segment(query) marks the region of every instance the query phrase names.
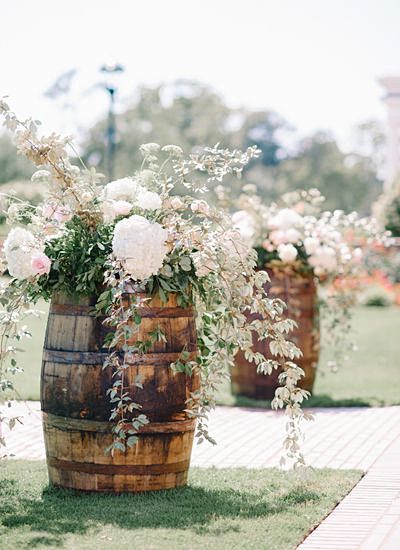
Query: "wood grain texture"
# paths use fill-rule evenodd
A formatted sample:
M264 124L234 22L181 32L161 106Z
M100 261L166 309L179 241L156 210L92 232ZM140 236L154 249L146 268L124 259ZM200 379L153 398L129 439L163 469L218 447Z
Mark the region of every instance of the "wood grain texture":
M197 347L193 309L179 307L173 294L164 306L158 297L148 301L148 296L128 291L124 298L127 304L133 300L141 300L140 311L143 319L138 331L131 339L132 343L138 340L145 340L148 334L160 326L166 334L167 342L158 342L145 355L129 354L125 359L129 365L125 372L126 388L133 400L143 405L141 412L147 415L151 422L140 430L138 443L124 453L117 451L113 457L104 451L112 441L110 417L111 407L107 393L113 374L111 368L103 369L103 362L108 353L102 348L103 336L106 332L101 319L96 319L92 314L95 298L89 297L76 301L60 294L54 295L50 309L43 355L41 382L41 404L49 475L51 484L85 491L132 492L173 488L186 483L196 421L187 417L186 401L199 385L198 375L190 377L182 373L174 373L170 367L184 349L189 351L192 359L196 357ZM135 380L138 375L142 376L143 390L136 387Z
M282 299L288 306L284 316L295 320L298 326L287 337L301 349L303 355L300 359L296 359L296 363L304 370L305 376L301 379L299 386L311 392L313 388L319 358L320 336L317 294L314 278L310 276L294 276L275 270L269 272L271 280L265 287L270 297ZM233 395L241 395L258 399L272 399L279 384L278 379L280 370L273 372L270 376L257 373L255 365L246 361L243 354L239 352L235 359L235 363L231 375ZM268 358L273 358L269 350L269 340L260 341L254 337L253 349L264 354Z

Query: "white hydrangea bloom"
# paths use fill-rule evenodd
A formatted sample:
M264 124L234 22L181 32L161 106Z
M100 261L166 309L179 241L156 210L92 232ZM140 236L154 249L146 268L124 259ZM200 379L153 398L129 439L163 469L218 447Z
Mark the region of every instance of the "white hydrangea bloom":
M314 237L306 237L304 240L304 244L305 250L308 255L310 255L316 252L320 245L320 241L318 238Z
M161 208L162 204L161 198L157 193L150 191L131 178L127 177L109 183L105 187L101 196L103 201L102 208L105 223L112 223L117 216L124 215L128 215L133 206L136 206L146 210L153 210Z
M133 179L129 177L125 177L111 182L107 184L104 188L102 195L103 200L122 200L132 202L136 199L138 191L138 184Z
M283 262L287 263L291 263L296 259L297 255L297 249L291 244L280 244L277 249L279 257Z
M105 223L112 223L116 217L123 215L128 215L132 209L133 205L125 200L108 200L102 203L102 207L103 217Z
M285 208L278 211L276 215L271 218L268 224L270 228L286 231L291 228L301 226L303 223L303 217L293 210L288 208Z
M4 251L10 275L19 279L26 279L35 275L36 271L32 266L32 260L34 253L43 252L45 246L38 244L37 240L31 232L20 227L15 228L11 229L4 243Z
M141 186L138 186L138 191L137 198L134 204L139 207L146 210L153 210L160 209L162 205L161 197L157 193L147 190Z
M168 232L159 224L155 222L151 222L142 216L137 215L133 215L128 218L123 219L116 224L112 243L114 256L121 261L126 271L136 280L143 280L148 278L152 275L157 274L161 267L168 251L166 243L168 236Z

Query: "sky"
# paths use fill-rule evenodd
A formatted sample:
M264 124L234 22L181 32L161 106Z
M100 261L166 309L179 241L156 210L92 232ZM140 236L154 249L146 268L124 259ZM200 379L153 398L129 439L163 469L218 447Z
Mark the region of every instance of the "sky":
M95 85L101 81L99 67L109 59L115 59L126 68L119 82L119 110L129 104L138 85L153 85L181 78L195 79L207 83L220 92L231 106L270 109L278 112L303 135L322 129L330 129L345 147L350 143L352 129L357 122L373 118L384 119L385 111L381 99L383 91L375 79L383 75L400 74L400 0L154 0L150 2L129 0L2 0L0 43L0 96L7 95L12 106L19 114L42 120L45 128L68 132L89 126L108 109L105 91ZM72 94L73 109L63 109L64 101L47 99L43 94L61 74L73 68L77 69Z

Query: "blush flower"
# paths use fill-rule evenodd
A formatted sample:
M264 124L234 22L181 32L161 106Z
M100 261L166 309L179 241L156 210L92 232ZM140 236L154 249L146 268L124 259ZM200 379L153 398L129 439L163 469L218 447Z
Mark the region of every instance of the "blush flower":
M50 266L46 261L51 262L43 252L44 246L38 242L34 235L29 231L20 227L12 228L4 243L4 251L8 269L11 276L21 280L30 278L39 274L46 273Z
M136 200L134 204L139 207L146 210L156 210L161 208L162 204L161 197L157 193L147 190L141 186L138 186L138 192Z
M37 251L32 254L31 261L31 266L32 270L35 275L42 275L50 273L51 263L50 258L43 252Z

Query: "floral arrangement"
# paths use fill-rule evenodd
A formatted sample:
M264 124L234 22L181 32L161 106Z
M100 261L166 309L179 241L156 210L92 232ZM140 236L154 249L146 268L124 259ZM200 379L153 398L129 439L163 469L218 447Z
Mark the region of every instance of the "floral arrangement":
M37 121L19 120L3 99L0 108L7 128L14 132L17 149L38 167L31 181L45 183L48 190L44 203L34 206L11 198L7 213L8 222L13 226L4 244L4 265L12 279L1 287L0 300L3 306L0 316L1 361L0 368L1 389L9 393L15 389L11 376L18 371L17 357L18 341L28 335L23 323L25 316L36 313L34 305L40 297L49 300L55 291L73 295L97 295L96 312L106 317L105 323L113 328L106 343L109 353L104 367L114 369L114 383L109 392L111 401L114 439L110 451L123 451L137 441L136 433L148 420L140 411L140 403L133 403L124 385L125 355L116 351L143 353L149 341L133 347L126 342L141 322L137 300L128 307L123 300L125 285L132 285L149 296L158 295L165 303L169 293L175 293L180 306L194 304L197 315L198 356L195 360L185 353L170 367L188 374L199 373L201 389L192 393L187 403L188 413L198 419L198 439L212 439L207 430L207 414L215 406L215 391L221 379L228 377L235 353L240 349L265 375L282 366L281 385L272 404L274 408L287 407L287 453L295 460L302 461L298 443L300 421L306 417L300 406L307 393L296 386L303 372L293 361L301 353L286 337L294 323L282 316L284 303L268 297L264 289L268 274L257 268L257 254L241 236L228 214L206 202L203 198L209 186L221 182L227 174L240 176L244 166L259 152L252 146L244 152L213 147L186 158L179 146L148 143L140 147L143 158L142 169L132 176L101 185L101 176L80 161L80 167L72 162L69 150L77 157L71 140L57 135L40 136ZM267 359L261 354L252 352L253 334L268 341L274 359ZM154 340L166 338L160 330L151 335ZM258 313L257 320L249 322L247 313ZM177 189L187 189L187 195L176 195ZM3 416L0 421L16 422Z
M386 242L388 236L379 231L378 223L372 218L362 218L355 212L347 214L340 210L333 211L322 211L324 198L317 189L288 193L282 196L280 202L265 205L255 193L252 185L246 185L238 203L241 208L233 213L232 218L235 227L246 241L253 246L257 253L259 267L263 269L280 270L298 276L314 276L320 284L321 311L325 319L327 337L335 347L335 360L330 361L330 367L336 371L346 355L347 350L353 347L349 337L351 326L351 307L355 302L356 286L343 283L348 280L356 280L366 273L363 260L364 250Z

